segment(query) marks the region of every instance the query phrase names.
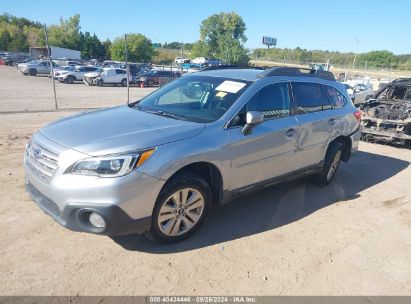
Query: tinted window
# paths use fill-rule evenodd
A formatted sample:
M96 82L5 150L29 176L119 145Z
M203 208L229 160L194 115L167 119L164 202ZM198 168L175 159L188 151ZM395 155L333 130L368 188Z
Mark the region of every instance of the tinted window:
M328 98L334 108L340 108L344 106L347 102L347 100L345 96L335 88L330 86L323 86L323 87Z
M277 84L269 85L263 88L252 97L247 104L246 111L259 111L263 113L265 118L277 118L289 116L289 106L290 102L288 89L288 85L285 83L281 83Z
M118 69L116 69L116 74L126 74L126 71Z
M296 83L292 83L293 93L294 98L296 102L298 113L299 114L315 112L330 109L331 106L322 91L320 85L312 83L294 82Z

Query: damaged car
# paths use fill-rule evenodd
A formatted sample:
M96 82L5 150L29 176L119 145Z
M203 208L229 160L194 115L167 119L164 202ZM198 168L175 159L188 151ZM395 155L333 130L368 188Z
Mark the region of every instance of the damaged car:
M363 112L361 137L364 141L392 143L404 145L409 145L411 142L411 78L402 78L393 81L374 95L374 98L369 100L360 107Z

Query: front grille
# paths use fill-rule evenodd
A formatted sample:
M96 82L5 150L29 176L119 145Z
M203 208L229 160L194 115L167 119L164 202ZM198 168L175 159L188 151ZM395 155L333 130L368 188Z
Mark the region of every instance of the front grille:
M27 145L26 150L26 163L35 174L40 177L46 180L50 180L52 178L58 167L58 153L37 143L32 141Z

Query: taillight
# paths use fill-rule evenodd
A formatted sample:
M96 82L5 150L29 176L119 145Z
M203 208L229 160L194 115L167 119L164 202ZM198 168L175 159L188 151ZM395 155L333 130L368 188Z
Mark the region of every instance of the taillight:
M361 122L362 115L362 111L358 110L353 113L356 118L358 122Z

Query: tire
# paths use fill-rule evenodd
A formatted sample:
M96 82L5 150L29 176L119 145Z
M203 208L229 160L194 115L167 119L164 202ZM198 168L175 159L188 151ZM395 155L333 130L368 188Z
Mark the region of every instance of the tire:
M121 84L124 88L125 87L127 86L127 79L122 79Z
M187 173L182 175L177 176L166 184L160 193L153 209L151 228L147 235L149 239L162 243L174 243L186 239L200 227L209 210L211 205L212 194L209 184L196 174L191 173Z
M328 185L334 176L337 170L343 154L343 144L339 142L332 142L328 147L324 162L324 165L320 173L314 176L314 180L316 184L323 185Z
M103 84L103 83L102 79L99 79L98 81L97 79L96 86L102 86Z
M69 84L73 84L75 80L75 77L71 75L69 75L65 80L64 82Z
M32 67L29 71L29 75L32 76L36 76L37 74L37 70L33 68Z

